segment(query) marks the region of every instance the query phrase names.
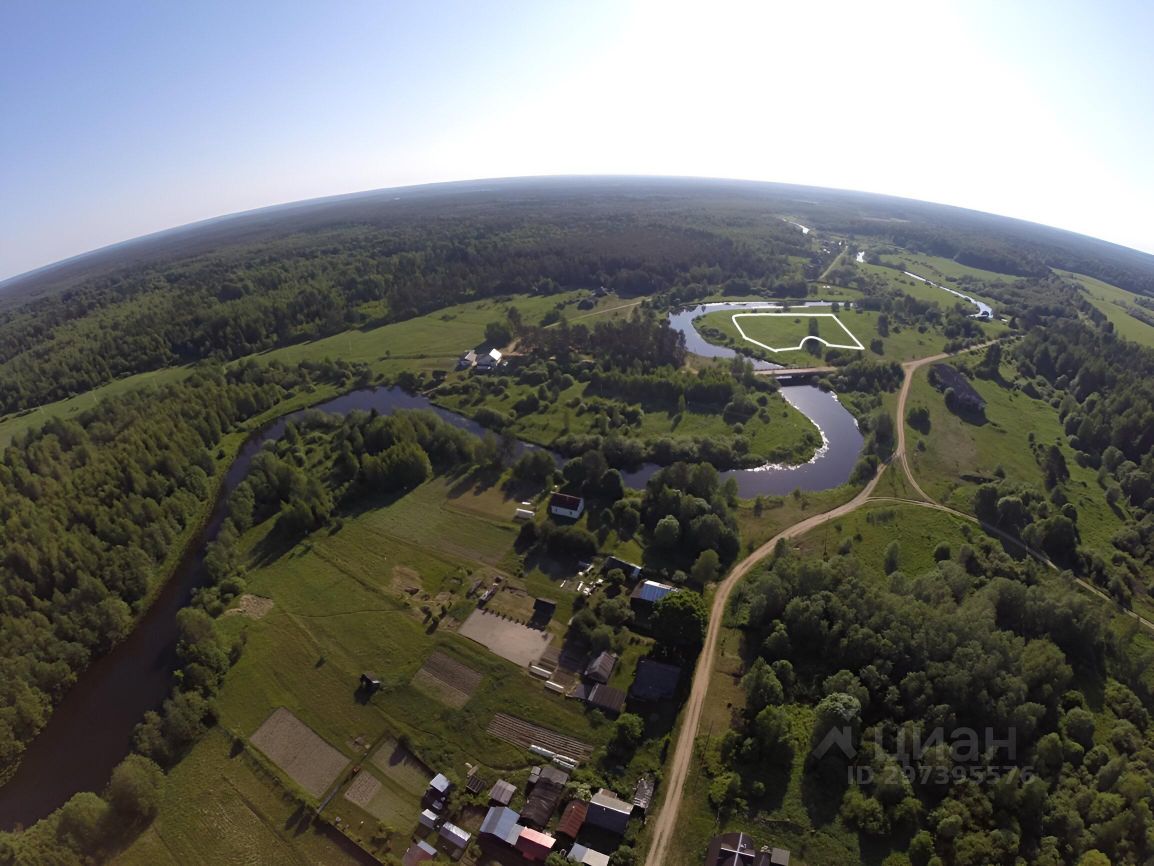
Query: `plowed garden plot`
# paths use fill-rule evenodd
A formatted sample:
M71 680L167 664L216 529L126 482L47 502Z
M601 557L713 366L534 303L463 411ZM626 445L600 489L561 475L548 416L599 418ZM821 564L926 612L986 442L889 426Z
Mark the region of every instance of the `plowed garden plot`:
M465 704L480 685L482 675L440 651L436 651L429 656L422 667L413 677L412 684L429 696L453 708L459 708Z
M343 794L345 798L362 808L366 808L381 789L381 782L369 773L361 771Z
M290 711L282 707L274 711L251 737L251 742L305 791L314 797L320 797L332 784L348 764L349 759L317 734Z
M588 744L506 714L500 713L494 716L487 729L488 733L504 741L526 748L532 745L540 746L570 757L586 760L592 755L593 747Z

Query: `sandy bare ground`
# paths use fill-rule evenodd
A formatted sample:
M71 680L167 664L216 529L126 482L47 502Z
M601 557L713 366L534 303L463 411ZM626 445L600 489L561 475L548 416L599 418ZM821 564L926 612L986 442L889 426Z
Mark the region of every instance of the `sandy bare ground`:
M275 606L272 599L245 593L238 597L235 602L235 606L225 611L223 615L241 615L253 619L261 619Z
M547 632L539 631L479 609L471 614L458 630L459 634L480 643L494 653L521 666L534 664L542 657L552 638Z
M314 797L321 797L350 762L348 758L318 735L290 711L282 707L274 711L251 737L251 742L304 790Z

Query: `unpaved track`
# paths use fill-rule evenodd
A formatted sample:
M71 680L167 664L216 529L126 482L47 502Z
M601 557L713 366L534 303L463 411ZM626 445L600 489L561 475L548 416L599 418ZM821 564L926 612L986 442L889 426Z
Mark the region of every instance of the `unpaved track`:
M654 822L653 841L645 862L647 866L664 866L671 841L686 779L692 760L694 746L704 703L715 665L724 612L733 588L761 561L772 554L779 541L794 538L828 522L849 514L868 502L886 467L898 460L917 493L928 503L932 502L913 479L905 459L905 409L914 372L922 366L951 357L945 353L903 363L904 377L898 400L896 424L897 444L894 453L861 492L851 500L826 512L811 516L783 530L739 562L718 586L713 601L703 647L696 666L690 694L684 711L682 725L664 785L663 805ZM986 343L962 351L975 351L991 344Z
M850 501L829 511L808 518L783 530L740 562L719 585L712 606L704 645L696 667L690 696L685 709L682 726L666 780L663 803L654 823L653 841L645 862L646 866L664 866L672 837L692 757L703 706L716 661L717 649L725 608L734 586L755 566L772 553L778 541L799 536L820 525L850 513L868 502L894 502L937 510L978 525L983 529L1026 552L1053 570L1058 568L1048 557L1001 530L970 515L937 502L924 492L914 477L907 460L905 427L906 405L914 374L920 367L951 357L944 353L903 363L904 377L897 404L897 443L894 453L864 489ZM899 464L911 486L922 499L902 499L890 497L872 497L872 493L885 468L895 462ZM1099 588L1079 577L1073 577L1075 583L1133 618L1146 629L1154 632L1154 623L1133 611L1119 608L1115 600ZM984 349L997 340L961 350L967 352Z

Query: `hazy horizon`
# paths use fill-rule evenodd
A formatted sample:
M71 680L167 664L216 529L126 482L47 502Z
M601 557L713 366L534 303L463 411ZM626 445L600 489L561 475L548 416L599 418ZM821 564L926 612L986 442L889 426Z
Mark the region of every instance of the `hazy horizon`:
M481 9L462 3L410 6L362 1L323 9L308 4L260 2L239 7L214 0L192 7L143 7L121 0L94 7L59 7L19 0L0 8L0 100L11 134L0 142L0 282L97 249L209 219L306 200L430 183L540 176L654 176L780 182L904 197L1030 221L1154 253L1154 232L1145 216L1145 202L1154 196L1154 170L1145 154L1154 119L1147 83L1154 74L1154 60L1141 44L1154 24L1154 10L1137 3L1108 3L1091 10L1072 2L1009 8L993 3L834 4L812 9L772 4L721 4L708 10L674 4L502 4Z

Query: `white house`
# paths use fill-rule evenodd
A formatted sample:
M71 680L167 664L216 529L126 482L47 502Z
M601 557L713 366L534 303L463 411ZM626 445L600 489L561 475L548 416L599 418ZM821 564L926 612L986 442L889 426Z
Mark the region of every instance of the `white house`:
M554 493L551 498L549 508L551 514L576 520L583 514L585 506L584 498L562 493Z
M502 361L502 353L496 349L492 349L486 354L478 355L476 359L476 368L480 371L490 371L498 367Z

